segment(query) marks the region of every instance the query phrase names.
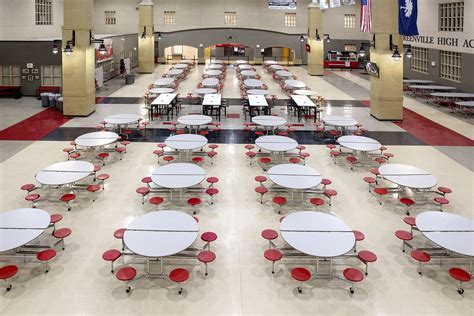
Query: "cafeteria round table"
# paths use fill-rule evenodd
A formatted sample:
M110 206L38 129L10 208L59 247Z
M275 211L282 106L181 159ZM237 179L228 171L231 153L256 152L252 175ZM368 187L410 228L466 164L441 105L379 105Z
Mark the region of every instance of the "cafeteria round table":
M261 80L255 79L247 79L243 82L246 87L253 88L259 88L263 86L263 82Z
M327 116L322 119L325 124L343 128L344 129L348 127L354 126L359 123L354 119L350 117L342 116Z
M431 95L431 96L443 98L457 98L462 99L469 98L467 99L474 98L474 94L470 93L452 92L437 92L429 94Z
M283 70L281 70L274 73L279 77L285 77L283 78L293 77L293 74L291 72Z
M172 76L172 77L181 75L183 72L183 70L181 69L172 69L170 70L164 75L168 76Z
M416 189L429 189L433 187L437 184L437 179L432 175L428 172L422 169L415 167L407 165L401 164L387 164L379 167L380 176L389 181L401 186Z
M154 85L161 86L167 86L173 83L174 81L174 79L172 78L158 78L154 83Z
M406 79L402 81L404 82L402 83L407 84L430 84L435 82L431 80L427 80L411 79Z
M410 89L429 90L436 90L440 91L444 90L446 91L453 90L457 89L455 87L447 86L428 85L410 85L409 87Z
M50 215L46 211L36 208L21 208L4 212L0 212L0 253L16 249L32 241L41 235L49 226L51 219Z
M223 61L221 60L211 60L210 63L213 64L223 64Z
M268 135L260 137L255 140L255 144L262 149L273 152L285 152L290 151L295 149L298 145L297 141L291 138L283 136L274 136Z
M91 163L83 161L66 161L53 164L40 170L35 176L38 183L45 185L57 186L62 185L70 184L76 182L85 178L92 174L94 167L95 166Z
M237 60L233 63L238 64L248 64L248 61L244 60Z
M150 93L155 94L169 93L173 93L174 91L174 89L170 88L153 88L149 90Z
M212 121L212 117L204 115L198 115L192 114L194 115L187 115L179 117L177 120L178 123L184 125L198 128L199 126L206 125Z
M171 189L183 189L191 187L200 183L205 179L206 173L204 169L194 164L188 163L171 163L160 167L153 171L151 176L153 183L161 187Z
M355 244L355 235L349 226L342 220L332 215L320 212L304 211L300 211L287 215L280 224L280 229L281 235L286 243L295 249L305 254L316 257L327 258L331 258L341 256L352 250Z
M259 89L250 89L245 92L249 95L269 95L271 92L269 90Z
M273 167L268 170L268 177L271 181L280 186L286 188L290 189L299 190L309 189L315 187L321 183L322 179L320 172L310 167L302 165L296 164L281 164Z
M223 65L221 64L212 64L207 67L210 70L219 70L223 68Z
M179 135L175 135L168 137L165 141L166 146L170 148L178 150L189 151L201 148L206 145L208 141L206 137L200 135L190 134L183 134Z
M246 64L241 64L237 66L240 71L245 70L249 70L254 68L250 65Z
M214 87L218 86L219 82L220 81L216 78L207 78L202 81L202 85L205 87Z
M265 63L263 64L270 65L274 65L278 63L277 61L273 60L268 60L263 62Z
M415 220L417 229L429 240L443 248L448 250L465 256L474 257L474 220L455 214L445 212L433 211L427 211L418 215Z
M267 127L276 127L284 125L287 121L284 118L276 116L266 115L263 115L259 116L255 116L252 118L252 122L259 125Z
M341 146L355 151L359 151L366 152L378 150L381 148L381 144L377 140L367 137L361 136L348 135L337 138L337 141Z
M275 72L276 71L283 70L286 68L282 66L277 64L273 64L275 65L272 65L268 68L271 70Z
M311 96L318 95L318 92L312 90L300 89L299 90L295 90L291 92L294 94L299 95L304 95L309 97Z
M222 73L222 71L220 70L206 70L204 73L204 75L212 77L220 76Z
M120 137L119 135L113 132L105 131L101 131L99 132L95 132L84 134L80 136L75 139L75 143L79 146L86 147L99 147L108 145L113 143L117 141Z
M288 79L290 80L284 80L285 85L290 86L288 87L300 89L306 87L306 84L303 82L299 80Z
M194 64L194 61L192 60L180 60L180 63L189 64Z
M251 70L245 70L241 72L241 75L244 77L256 77L257 75L257 73L255 71Z
M199 95L212 94L216 93L217 91L217 89L211 88L198 88L193 90L194 93Z
M188 64L180 63L182 64L177 64L172 66L172 68L179 69L185 69L189 67L189 65Z
M118 125L126 125L138 122L140 118L138 115L134 114L116 114L107 117L103 120L107 123L105 124Z
M474 107L474 101L463 101L459 102L455 102L456 105L463 107Z

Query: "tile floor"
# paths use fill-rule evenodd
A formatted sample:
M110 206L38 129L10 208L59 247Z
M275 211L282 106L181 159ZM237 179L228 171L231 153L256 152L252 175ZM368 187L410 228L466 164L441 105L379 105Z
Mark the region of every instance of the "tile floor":
M130 144L123 160L114 159L102 170L112 176L94 204L88 195L81 193L70 212L57 202L40 202L38 207L65 216L59 227L72 227L73 233L66 241L66 248L51 263L51 271L44 275L42 266L28 260L20 263L21 272L13 280L14 287L9 293L0 288L0 311L2 315L25 314L149 314L153 313L222 315L233 314L311 315L318 314L419 314L442 315L451 314L470 315L474 314L474 289L472 283L466 284L464 296L459 295L446 270L455 263L440 263L436 260L424 267L424 276L418 276L416 263L400 250L401 243L393 236L395 229L408 229L403 222L403 209L392 196L381 207L361 179L368 174L368 167L360 167L352 171L343 163L333 164L324 145L314 143L311 137L300 136L311 156L306 163L334 181L332 187L339 192L330 210L326 206L323 210L341 218L352 228L363 231L367 238L358 245L358 250L367 249L377 253L378 261L370 266L369 275L357 288L352 297L347 290L347 284L337 280L317 279L306 285L304 294L299 294L289 272L295 265L304 265L314 271L314 262L289 260L277 265L275 275L271 275L271 264L262 257L268 244L259 235L264 228L278 229L280 215L276 213L269 196L265 196L263 205L254 191L254 176L264 174L260 167L247 165L242 144L236 142L233 132L241 128L242 119L227 119L222 125L229 133L219 145L218 155L214 165L207 163L203 166L207 174L219 177L220 181L216 186L220 192L214 205L205 202L198 213L200 231L214 230L220 238L212 245L218 259L209 265L209 275L205 277L200 264L165 261L166 271L178 266L190 269L191 276L182 295L177 295L176 286L163 279L144 279L136 282L130 295L125 293L124 286L111 275L108 264L101 259L102 251L120 247L120 242L112 237L113 231L130 223L135 218L154 209L148 202L143 207L134 189L142 185L139 179L150 174L158 165L152 152L161 136ZM391 163L403 163L421 167L432 172L438 179L438 183L453 188L446 211L474 218L472 147L464 146L434 147L418 141L400 127L390 122L379 122L368 115L369 108L358 106L327 106L326 113L351 115L361 121L374 136L391 140L388 150L396 155ZM1 158L0 177L0 209L4 211L27 206L20 185L34 181L34 175L40 168L66 159L62 148L68 146L73 131L94 127L105 115L122 112L143 114L142 104L98 104L97 111L87 118L74 118L43 139L36 141L0 141ZM346 100L356 102L368 100L367 82L356 75L344 72L330 72L330 77L307 77L304 69L293 67L292 71L302 80L329 100ZM15 124L41 111L38 101L28 98L18 100L0 99L1 129ZM140 97L154 77L159 77L165 67L160 65L154 75L137 76L135 85L123 86L119 80L109 81L109 90L98 94L105 97ZM439 111L436 122L472 140L472 130L446 113ZM228 70L223 97L238 98L233 70ZM199 66L180 87L179 93L185 94L193 89L203 70ZM412 110L431 119L432 110L417 100L408 98ZM345 266L363 267L357 260L345 260L336 262L336 271L340 274ZM281 97L280 90L265 73L258 69L270 89ZM125 262L120 258L117 265L132 264L142 273L144 266L127 258ZM189 208L167 202L162 209L177 209L192 213ZM310 208L309 204L283 209L285 214ZM412 215L436 208L432 205L418 206ZM240 113L240 107L231 107L231 113ZM163 128L156 120L151 128ZM303 129L310 129L309 121ZM51 137L55 132L63 136Z

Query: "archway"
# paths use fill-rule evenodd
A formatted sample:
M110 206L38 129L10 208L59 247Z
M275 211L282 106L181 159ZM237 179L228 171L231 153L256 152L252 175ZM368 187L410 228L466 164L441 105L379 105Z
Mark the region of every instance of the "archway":
M280 63L288 64L292 64L294 61L296 56L295 55L295 50L292 49L288 47L272 46L271 47L267 47L262 49L261 53L263 61L268 60L272 60L276 61Z
M218 59L231 63L236 60L246 60L250 62L254 60L254 49L246 45L238 43L220 43L222 44L217 44L204 48L204 56L207 61L214 59Z
M164 57L167 63L172 62L170 63L178 62L181 60L188 59L193 60L197 60L198 56L198 48L190 46L184 45L175 45L167 47L164 50Z

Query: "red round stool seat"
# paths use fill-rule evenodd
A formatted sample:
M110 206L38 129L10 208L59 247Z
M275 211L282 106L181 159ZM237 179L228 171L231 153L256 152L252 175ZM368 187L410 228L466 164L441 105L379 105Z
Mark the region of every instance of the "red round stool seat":
M431 258L429 254L427 252L418 250L414 249L416 250L412 250L411 255L412 258L417 261L424 262L429 262Z
M30 194L26 196L25 199L26 201L30 201L33 202L39 199L40 197L40 195L38 194Z
M376 179L372 177L364 177L363 180L368 183L371 184L376 183Z
M337 195L337 191L332 189L326 189L325 191L324 189L324 194L329 197L332 197Z
M251 158L255 157L257 154L256 153L252 151L249 151L245 153L246 155L247 156Z
M117 260L117 259L121 257L121 255L122 255L120 251L115 249L112 249L105 251L102 256L102 259L106 261L112 261L112 262Z
M104 153L99 153L98 156L100 158L105 159L109 157L109 153L108 153L102 152Z
M449 204L449 200L445 198L441 197L438 197L434 198L434 201L439 204L441 205L445 205Z
M376 254L370 251L366 250L363 250L359 252L357 256L358 256L359 260L360 260L365 263L368 263L377 261L377 257Z
M384 195L388 194L388 190L383 188L376 188L375 187L374 192L380 195Z
M198 164L203 162L205 160L201 157L193 157L192 159L192 163L193 162Z
M415 203L412 199L406 198L401 198L400 200L400 204L401 203L407 206L411 206L415 204Z
M298 164L302 161L300 159L296 157L293 157L289 159L289 162L294 164Z
M188 199L187 203L189 204L187 205L194 206L201 204L201 199L197 198L191 198L189 199Z
M73 153L68 156L71 158L76 159L81 157L81 154L79 153Z
M285 197L281 196L276 196L273 198L273 202L276 204L281 206L287 203L287 199Z
M150 198L149 202L154 205L158 205L164 202L164 199L161 197L156 196L151 198Z
M255 178L255 182L256 181L261 183L267 181L267 178L264 176L256 176Z
M325 186L332 184L332 181L329 179L324 178L321 180L321 184L323 184Z
M145 195L149 193L150 192L149 188L145 187L140 187L136 189L136 193L143 195Z
M395 232L395 236L399 239L403 241L409 241L413 239L413 235L410 232L402 230L398 230Z
M169 275L169 279L174 282L177 283L181 283L187 281L189 278L189 272L185 269L181 268L177 268L177 269L172 270ZM181 290L178 292L181 293Z
M116 274L117 279L121 281L130 281L134 279L136 275L136 269L132 267L123 267L118 270Z
M34 184L25 184L21 186L20 189L26 191L30 191L36 188Z
M17 274L18 270L19 270L17 266L13 265L9 265L1 268L0 269L0 278L1 280L5 280L10 278Z
M266 259L270 261L274 261L273 262L281 260L283 256L281 252L279 250L275 249L267 249L264 253L265 260Z
M216 188L210 188L206 189L205 193L212 197L213 196L219 193L219 190Z
M364 274L361 270L354 268L347 268L343 271L343 275L345 279L351 282L361 282L364 278ZM354 293L354 290L351 286L350 291L352 293Z
M267 240L273 240L277 238L278 238L278 234L275 230L271 229L266 229L262 231L261 234L262 237Z
M325 146L329 149L331 149L331 150L336 148L336 145L332 144L328 144Z
M267 157L263 157L258 160L262 163L267 164L272 162L273 161L269 158Z
M356 241L361 241L365 239L365 235L361 232L357 230L353 230L353 231Z
M217 240L217 234L213 232L204 232L201 236L201 240L208 243L213 242L216 240Z
M460 268L450 268L449 271L450 276L456 280L462 282L469 282L471 279L471 275L466 271Z
M76 197L76 195L71 193L67 194L65 194L60 197L60 200L64 202L69 202L75 199Z
M91 185L87 186L87 191L91 192L95 192L100 190L102 188L98 185Z
M63 228L56 230L53 234L53 236L59 239L63 239L71 235L72 231L71 229L67 228Z
M301 267L296 267L298 268L294 268L291 270L291 274L292 278L296 280L296 281L305 282L310 280L311 278L311 273L308 269Z
M116 230L115 230L113 234L114 238L119 239L123 239L124 234L126 230L126 228L121 228Z
M110 176L107 174L101 174L97 176L97 179L101 181L103 181L107 180Z
M311 198L310 201L310 203L318 207L319 206L321 206L325 204L324 200L320 198Z
M152 183L152 178L150 177L145 177L141 179L142 184L143 183L147 183L146 184Z
M250 150L255 148L255 146L253 145L248 144L250 145L245 145L244 148L250 151Z
M220 181L219 180L217 177L216 177L209 177L205 180L212 185Z
M374 161L380 164L383 164L387 162L387 160L381 157L377 157L379 158L375 158Z
M50 260L56 256L56 251L53 249L47 249L38 253L36 257L37 257L37 260L42 261L46 261Z
M416 226L416 221L415 217L411 216L407 216L403 218L403 221L408 225L412 227Z
M207 146L211 149L217 149L219 146L216 144L211 144Z
M170 162L174 160L174 157L170 156L167 156L163 157L163 160L167 162Z
M299 145L295 148L297 149L301 151L301 150L305 150L306 148L306 147L302 145Z
M256 187L255 190L257 193L264 194L268 192L268 189L266 187L260 186L258 187Z
M380 173L378 169L379 168L371 168L370 171L371 173L377 176L378 175L380 175Z
M450 188L444 187L438 187L438 189L437 187L438 191L444 194L448 194L453 192L452 191Z
M330 151L330 156L337 157L341 155L341 152L337 151Z
M216 255L214 252L210 251L202 251L198 254L197 258L200 262L204 263L208 263L212 262L216 259Z
M102 167L98 165L94 165L93 172L95 173L101 170L102 168Z
M50 223L54 224L62 220L63 218L64 217L60 214L52 214L50 217Z

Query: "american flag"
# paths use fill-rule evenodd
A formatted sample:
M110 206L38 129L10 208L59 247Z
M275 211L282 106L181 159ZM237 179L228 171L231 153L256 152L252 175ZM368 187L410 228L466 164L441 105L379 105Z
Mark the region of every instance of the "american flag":
M372 24L371 15L371 0L361 0L360 26L361 30L363 32L365 32L370 33L371 31Z

